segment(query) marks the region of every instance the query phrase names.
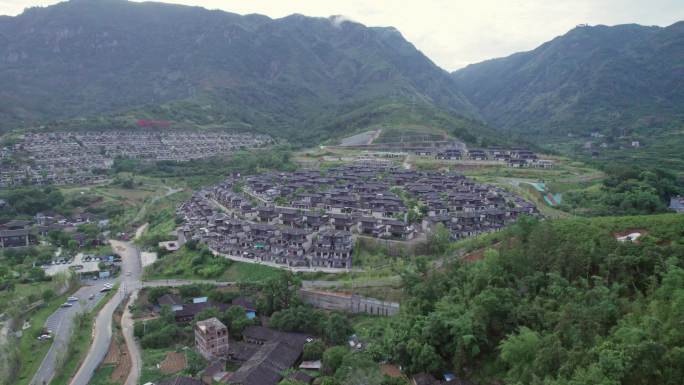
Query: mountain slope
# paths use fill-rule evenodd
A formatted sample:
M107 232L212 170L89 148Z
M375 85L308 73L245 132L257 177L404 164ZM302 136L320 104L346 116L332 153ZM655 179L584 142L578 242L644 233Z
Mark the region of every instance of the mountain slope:
M681 122L684 115L684 21L665 28L631 25L579 27L542 45L534 50L471 65L452 74L459 88L480 111L487 122L498 127L528 132L564 134L568 132L585 132L596 130L618 134L622 129L664 127Z
M74 0L45 8L33 8L16 17L0 19L0 118L3 127L20 126L50 119L61 119L109 113L133 113L163 118L173 117L191 123L201 119L215 125L226 124L285 131L307 137L308 126L331 120L369 102L385 101L407 105L418 104L441 109L467 122L462 116L477 118L475 110L457 89L453 80L392 28L368 28L358 23L342 22L340 18L312 18L296 15L274 20L260 15L243 16L200 8L154 3L133 3L121 0ZM198 109L185 116L176 109L189 107Z

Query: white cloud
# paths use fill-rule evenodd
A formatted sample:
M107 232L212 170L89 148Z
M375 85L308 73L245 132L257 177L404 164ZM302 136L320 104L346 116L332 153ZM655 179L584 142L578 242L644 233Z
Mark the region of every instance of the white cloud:
M169 0L174 3L203 6L212 9L220 9L241 14L260 13L276 18L296 13L312 16L328 17L332 15L340 15L370 26L394 26L409 40L440 66L448 70L456 69L472 63L495 57L505 56L518 51L532 49L582 23L610 25L628 23L665 26L684 18L684 7L681 0L546 0L369 0L186 0ZM0 0L0 14L17 14L25 7L33 5L44 5L57 2L48 0Z

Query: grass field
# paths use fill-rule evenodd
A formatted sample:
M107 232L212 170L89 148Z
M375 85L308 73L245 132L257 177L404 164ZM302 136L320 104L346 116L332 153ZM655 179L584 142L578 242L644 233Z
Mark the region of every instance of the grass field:
M226 261L227 266L223 272L213 277L207 276L203 276L194 272L192 264L192 260L198 255L183 249L175 253L165 256L154 264L145 269L145 275L144 279L150 280L170 278L191 279L212 279L222 281L234 281L251 282L262 281L278 275L281 270L267 266L242 262Z
M139 382L144 384L150 382L156 383L164 377L157 367L156 365L164 359L168 351L171 351L175 349L143 349L142 354L142 363L140 380Z
M277 276L282 270L266 266L239 262L233 262L231 265L221 277L224 281L244 281L246 282L263 281Z
M111 364L103 365L98 368L94 373L88 385L117 385L110 380L112 373L115 369L115 365Z
M179 344L168 348L152 349L142 349L142 365L139 383L143 384L148 382L157 383L165 379L176 375L191 376L196 375L195 371L199 368L204 368L208 363L194 350L194 346L186 346ZM164 375L156 366L165 359L167 352L184 352L188 362L188 366L183 370L175 374L169 375Z
M58 278L47 282L21 283L16 284L13 290L6 290L0 291L0 313L9 312L11 313L19 309L23 309L27 304L41 299L44 291L49 289L56 292L59 286L63 285L64 281Z

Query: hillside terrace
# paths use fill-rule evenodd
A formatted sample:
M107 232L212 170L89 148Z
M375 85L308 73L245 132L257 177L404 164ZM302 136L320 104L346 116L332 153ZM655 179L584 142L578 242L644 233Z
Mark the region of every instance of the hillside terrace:
M219 253L288 266L339 268L351 268L354 243L353 237L362 236L401 241L410 241L434 231L440 223L450 232L452 239L457 240L499 230L522 215L537 215L536 207L522 198L495 186L480 184L458 173L425 172L392 168L373 168L362 166L344 166L329 169L325 172L309 170L286 173L269 173L243 178L230 178L221 183L198 192L188 201L179 206L176 214L184 220L182 231L186 238L201 241ZM408 209L407 202L417 202Z
M229 154L239 149L259 147L272 142L271 138L265 135L213 133L190 133L167 131L108 131L106 132L76 132L30 133L21 136L18 142L0 150L3 166L0 172L0 187L30 184L42 185L89 184L101 182L105 179L104 173L112 167L115 158L120 157L156 161L174 161L181 162L196 159Z

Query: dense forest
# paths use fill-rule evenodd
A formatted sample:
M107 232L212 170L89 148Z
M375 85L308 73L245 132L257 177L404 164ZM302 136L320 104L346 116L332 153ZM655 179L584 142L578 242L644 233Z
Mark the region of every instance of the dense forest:
M563 195L563 202L560 208L574 214L586 216L600 216L633 215L662 213L667 212L670 198L682 194L683 190L681 180L672 172L656 168L647 170L636 167L618 166L605 167L607 177L599 188L570 191Z
M394 361L411 373L428 372L436 374L454 370L463 376L486 383L500 380L510 384L582 385L591 384L684 384L684 233L684 216L667 214L658 216L558 220L552 221L524 220L503 232L486 238L484 257L474 263L457 262L437 271L424 267L403 275L403 280L409 299L402 303L402 314L372 328L367 337L372 340L368 350L376 359ZM636 242L618 242L615 235L626 231L637 231L643 234Z

